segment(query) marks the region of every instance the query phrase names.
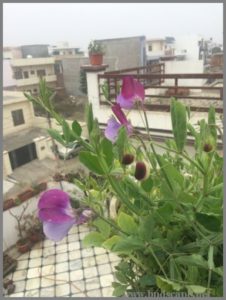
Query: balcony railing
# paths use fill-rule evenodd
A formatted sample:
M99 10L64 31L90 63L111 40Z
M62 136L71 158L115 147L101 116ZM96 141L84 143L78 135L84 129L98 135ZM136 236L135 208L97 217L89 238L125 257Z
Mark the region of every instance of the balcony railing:
M16 81L16 85L19 87L31 85L35 85L39 83L39 77L32 77L30 78L17 79ZM57 80L56 75L46 75L48 76L43 76L44 79L45 77L46 82L55 82Z
M209 106L212 102L217 103L216 111L223 112L223 73L193 74L164 74L161 68L161 72L147 73L148 67L143 67L112 72L108 72L98 75L99 85L99 95L101 104L107 104L108 102L104 100L102 89L103 81L109 88L108 100L110 101L116 97L121 86L123 76L130 75L137 79L144 85L145 91L145 98L146 108L149 110L169 110L170 98L175 97L184 101L190 101L190 110L207 111ZM210 86L207 84L219 81L222 81L221 86ZM189 80L194 84L188 85ZM184 82L180 85L180 81ZM206 101L210 101L207 104ZM154 65L150 67L156 66Z

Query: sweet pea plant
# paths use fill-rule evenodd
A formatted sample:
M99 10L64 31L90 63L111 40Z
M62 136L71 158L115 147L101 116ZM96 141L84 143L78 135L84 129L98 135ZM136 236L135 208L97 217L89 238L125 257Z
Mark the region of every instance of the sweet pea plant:
M49 129L49 134L62 145L69 146L77 140L83 147L78 160L96 176L88 176L84 182L76 180L75 183L83 190L85 195L80 208L73 208L73 202L67 194L60 190L49 190L42 195L39 202L39 217L44 225L44 231L47 237L57 241L63 238L71 227L88 221L94 230L83 239L83 247L98 246L120 255L121 260L116 269L115 276L117 281L113 282L114 296L131 295L147 296L149 292L169 293L184 293L188 295L199 295L222 296L223 292L223 170L223 158L217 153L217 130L214 107L210 107L207 122L202 118L195 127L189 123L189 109L174 98L171 102L171 114L173 134L174 138L166 141L164 145L155 143L149 131L148 119L144 107L144 88L138 81L126 76L123 80L121 91L115 102L111 103L112 113L105 130L101 131L97 121L93 116L91 103L86 108L86 120L89 137L89 143L82 138L82 128L78 122L74 121L71 126L54 110L50 100L52 93L43 80L40 83L40 95L36 97L26 94L28 99L41 105L58 122L59 130ZM132 123L128 118L130 111L135 105L138 109L147 131L145 140L143 135L133 127ZM193 155L189 155L185 147L188 133L194 138ZM108 213L113 199L115 200L115 214ZM163 151L159 152L160 147Z

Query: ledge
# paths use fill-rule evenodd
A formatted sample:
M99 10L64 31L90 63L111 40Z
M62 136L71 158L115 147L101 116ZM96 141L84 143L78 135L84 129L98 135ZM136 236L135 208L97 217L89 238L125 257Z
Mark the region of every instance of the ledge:
M87 72L94 72L103 71L110 65L104 64L102 65L85 65L81 66L82 69Z

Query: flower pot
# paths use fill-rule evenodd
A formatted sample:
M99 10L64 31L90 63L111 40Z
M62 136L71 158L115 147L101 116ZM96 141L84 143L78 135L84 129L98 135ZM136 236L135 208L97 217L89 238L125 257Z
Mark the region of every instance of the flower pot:
M39 184L38 187L40 192L46 190L47 188L47 183L45 182L43 182Z
M17 245L17 248L20 253L25 253L31 250L32 245L30 241L31 240L26 239L22 239L18 241L16 245Z
M102 65L103 63L103 54L101 53L89 53L90 64L93 65Z
M3 211L7 210L15 206L15 202L14 199L10 198L12 199L6 199L8 200L4 201L3 206Z
M40 232L36 231L38 232L32 231L34 232L30 232L29 239L32 243L35 243L40 241L44 239L44 235Z
M18 195L19 200L22 202L27 200L33 197L34 195L34 194L33 190L29 189L30 190L27 190L24 192Z

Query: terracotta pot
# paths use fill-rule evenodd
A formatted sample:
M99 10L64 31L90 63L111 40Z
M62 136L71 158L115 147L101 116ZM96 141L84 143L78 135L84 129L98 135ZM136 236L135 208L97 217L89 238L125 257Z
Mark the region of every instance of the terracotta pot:
M89 53L90 64L93 65L102 65L103 63L103 54L97 53L93 54L95 53Z
M34 243L38 242L44 239L44 235L40 232L36 231L38 232L32 231L34 232L31 232L29 236L29 240Z
M39 191L43 191L47 189L47 183L45 182L43 182L38 185Z
M8 200L4 201L3 206L3 211L7 210L15 206L15 202L14 199L10 198L12 199L6 199Z
M25 253L31 250L32 245L30 241L27 239L22 239L24 240L19 240L17 243L17 248L20 253Z
M19 200L22 201L22 202L27 200L33 197L34 195L34 194L33 190L29 189L30 190L27 190L24 192L18 195Z

